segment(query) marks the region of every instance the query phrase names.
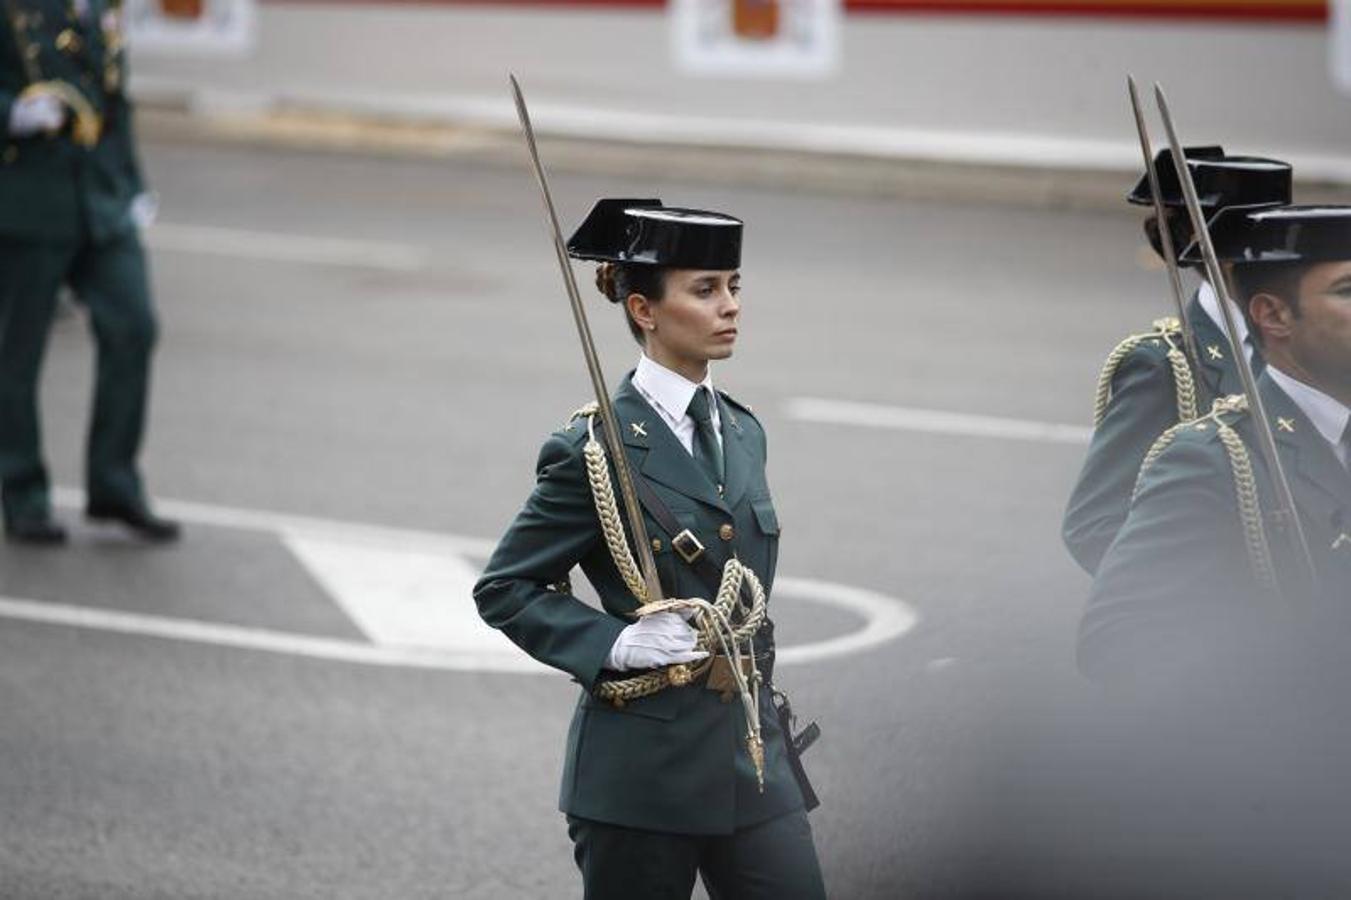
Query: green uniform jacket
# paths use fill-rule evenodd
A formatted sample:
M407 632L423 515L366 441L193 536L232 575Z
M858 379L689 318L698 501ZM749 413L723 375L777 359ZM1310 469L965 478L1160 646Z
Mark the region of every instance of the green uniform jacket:
M580 418L545 442L539 456L536 487L498 546L474 592L480 615L536 659L569 673L584 687L568 735L560 805L569 815L617 825L673 833L722 835L801 807L802 796L792 776L767 689L761 692L760 717L766 752L766 785L760 794L745 746L743 708L698 684L667 689L617 709L591 695L609 651L637 604L624 585L602 538L582 455L588 428ZM682 526L725 559L733 552L771 588L777 559L779 526L765 476L766 444L762 428L749 410L722 394L721 405L726 481L722 497L661 418L632 385L630 373L615 395L614 405L635 477L646 479ZM646 515L649 537L661 543L655 557L665 596L711 598L716 590L670 549L671 536ZM586 604L566 590L555 590L578 564L603 601L603 611ZM772 645L772 629L768 624L757 638L757 654Z
M1145 472L1127 520L1099 567L1079 633L1079 667L1094 680L1121 683L1159 673L1206 669L1233 663L1246 668L1259 654L1244 654L1257 642L1288 632L1296 637L1295 657L1309 655L1316 643L1336 653L1345 651L1351 614L1351 476L1295 403L1264 373L1258 383L1321 582L1321 590L1312 597L1283 533L1271 526L1272 483L1247 412L1225 414L1248 447L1267 525L1266 532L1280 581L1299 613L1292 617L1261 588L1249 563L1230 462L1213 422L1202 419L1181 429L1174 441Z
M122 90L126 82L125 55L119 50L115 33L104 34L103 27L107 0L91 0L88 16L77 19L68 3L61 0L0 0L0 237L72 242L88 237L99 243L133 227L128 213L130 200L145 189L134 151L131 106ZM31 80L21 52L30 52L41 80L65 81L87 98L103 119L102 137L91 149L71 140L69 126L56 136L15 137L8 133L11 106ZM66 49L58 49L58 41L64 32Z
M1125 520L1141 462L1158 435L1178 422L1175 381L1167 356L1168 346L1161 340L1141 341L1122 361L1113 378L1111 400L1094 434L1083 466L1068 503L1062 527L1063 539L1071 554L1086 572L1093 574ZM1197 377L1198 412L1204 416L1214 398L1242 392L1242 383L1230 356L1228 341L1194 296L1189 304L1189 318L1193 326L1201 364Z

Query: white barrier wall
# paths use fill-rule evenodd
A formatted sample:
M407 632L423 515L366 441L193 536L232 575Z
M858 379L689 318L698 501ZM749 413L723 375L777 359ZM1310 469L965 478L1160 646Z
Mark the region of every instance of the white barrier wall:
M618 137L653 137L678 143L745 144L984 162L1098 168L1136 167L1139 155L1125 101L1124 74L1162 80L1188 142L1221 141L1232 150L1282 155L1300 164L1304 175L1351 182L1351 100L1335 92L1329 72L1327 29L1317 25L970 16L851 15L844 22L842 66L832 77L807 82L708 79L679 73L672 62L665 14L656 10L610 11L519 6L270 2L260 8L258 46L250 58L232 60L132 56L137 88L142 94L185 90L207 105L284 102L503 124L513 121L504 83L508 69L519 73L544 128Z

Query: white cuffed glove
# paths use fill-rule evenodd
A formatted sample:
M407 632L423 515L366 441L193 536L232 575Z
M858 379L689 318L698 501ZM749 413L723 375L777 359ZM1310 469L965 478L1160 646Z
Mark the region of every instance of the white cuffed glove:
M146 191L135 196L131 202L129 209L130 218L137 229L144 230L151 226L157 219L159 208L159 199L157 193Z
M605 667L617 671L653 668L681 663L695 662L706 657L708 653L696 649L697 632L677 612L667 611L646 616L624 628L609 651Z
M44 93L15 100L11 106L8 124L8 133L14 137L27 137L40 133L54 133L62 127L66 119L66 108L58 98Z

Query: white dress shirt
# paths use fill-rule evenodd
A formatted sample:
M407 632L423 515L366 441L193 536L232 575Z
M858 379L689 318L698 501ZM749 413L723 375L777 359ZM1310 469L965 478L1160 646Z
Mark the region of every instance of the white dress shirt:
M1219 303L1218 295L1208 281L1202 280L1198 289L1198 303L1223 335L1228 335ZM1239 337L1251 365L1253 359L1254 346L1250 336L1246 318L1236 304L1231 302L1230 307L1234 315Z
M722 438L716 393L713 389L710 372L700 384L693 383L681 375L653 361L643 353L632 378L633 386L654 408L686 450L693 455L693 441L697 425L692 417L687 414L687 409L697 390L705 389L710 392L709 403L713 428L721 448Z
M1318 432L1331 444L1335 456L1346 466L1351 467L1351 459L1348 459L1347 449L1342 443L1342 438L1351 419L1351 408L1323 392L1270 365L1267 371L1280 388L1290 397L1313 424Z

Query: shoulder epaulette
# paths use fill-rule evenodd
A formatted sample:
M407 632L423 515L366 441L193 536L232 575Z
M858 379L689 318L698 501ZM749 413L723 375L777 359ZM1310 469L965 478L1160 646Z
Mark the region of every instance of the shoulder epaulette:
M1112 398L1112 383L1122 362L1141 345L1151 341L1167 348L1166 357L1173 372L1179 421L1188 421L1198 417L1196 386L1191 367L1180 345L1181 323L1176 317L1166 317L1154 321L1151 331L1132 335L1121 341L1108 356L1099 375L1095 397L1094 427L1100 426Z
M1218 398L1207 415L1178 423L1164 432L1151 447L1141 465L1132 498L1133 503L1147 472L1162 454L1184 434L1202 433L1219 441L1228 460L1235 488L1236 501L1251 568L1257 582L1274 594L1279 592L1250 453L1234 426L1251 412L1248 398L1241 394Z
M560 430L564 433L571 435L579 433L578 419L593 417L599 413L599 403L591 401L572 412ZM587 427L580 427L580 434L587 434Z
M754 410L752 406L739 400L724 390L719 389L718 394L729 403L753 417L755 416Z

